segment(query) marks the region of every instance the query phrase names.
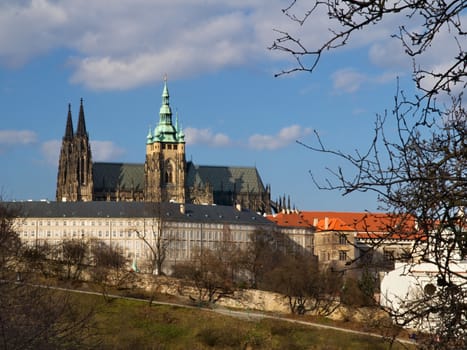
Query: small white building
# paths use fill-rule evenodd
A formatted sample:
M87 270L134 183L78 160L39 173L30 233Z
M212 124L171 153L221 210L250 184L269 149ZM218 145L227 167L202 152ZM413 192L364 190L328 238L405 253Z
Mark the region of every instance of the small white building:
M448 294L452 293L455 302L464 306L467 302L465 296L467 292L467 260L452 238L452 234L444 230L437 244L427 240L427 247L436 247L437 255L430 249L422 261L410 263L396 263L395 268L384 276L381 282L381 289L380 304L389 311L396 323L407 328L430 333L436 331L440 326L440 310L449 310L450 297ZM456 322L467 322L465 311ZM464 295L464 300L460 299Z

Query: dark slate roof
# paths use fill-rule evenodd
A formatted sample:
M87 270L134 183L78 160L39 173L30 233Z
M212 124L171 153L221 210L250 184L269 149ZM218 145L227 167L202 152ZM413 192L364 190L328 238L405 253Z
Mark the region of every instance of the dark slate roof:
M144 164L116 163L107 163L95 162L93 165L93 185L95 190L100 191L115 190L119 188L121 190L127 190L144 191Z
M221 166L200 166L189 162L188 165L187 178L186 180L189 187L194 186L205 185L208 183L212 186L214 191L227 192L227 191L236 192L255 192L253 193L265 192L264 186L257 170L255 167L243 167Z
M249 191L254 193L265 192L265 189L259 174L255 167L214 166L199 165L188 162L186 183L188 187L206 186L209 182L214 191L223 192L245 192ZM95 162L93 165L93 175L94 189L100 191L122 189L140 191L144 191L144 164L114 163L105 163Z
M230 206L206 205L184 204L185 208L185 213L183 214L180 209L181 204L175 203L122 202L106 202L102 201L86 202L55 202L33 201L31 202L5 202L1 203L11 208L17 208L21 213L20 217L49 218L63 218L67 217L88 218L157 218L162 215L167 221L218 223L249 225L274 226L268 219L249 210L244 210L240 211Z

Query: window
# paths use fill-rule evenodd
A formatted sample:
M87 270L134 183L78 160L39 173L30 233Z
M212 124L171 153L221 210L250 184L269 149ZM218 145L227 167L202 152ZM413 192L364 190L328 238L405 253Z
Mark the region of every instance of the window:
M173 183L173 169L172 165L170 161L169 160L166 164L165 179L165 183Z
M339 251L339 260L342 261L346 261L347 259L347 252L345 251Z
M431 296L435 294L436 290L436 286L430 283L429 283L424 287L424 291L427 296Z
M385 250L384 253L384 260L387 261L394 261L394 252L391 250Z
M339 244L342 245L346 245L347 243L347 238L345 234L340 234L339 237Z
M320 259L321 261L325 261L326 259L326 253L325 251L321 251L320 254Z

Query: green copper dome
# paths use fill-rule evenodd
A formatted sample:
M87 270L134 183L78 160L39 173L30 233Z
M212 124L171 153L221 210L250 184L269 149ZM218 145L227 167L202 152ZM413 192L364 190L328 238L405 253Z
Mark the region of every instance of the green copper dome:
M179 130L178 125L178 119L175 127L172 123L172 112L170 107L169 98L169 93L167 85L167 81L165 78L164 82L164 86L162 94L162 103L160 108L159 117L159 123L155 128L153 134L150 130L147 136L147 143L149 144L155 142L180 143L184 143L184 136L183 131Z

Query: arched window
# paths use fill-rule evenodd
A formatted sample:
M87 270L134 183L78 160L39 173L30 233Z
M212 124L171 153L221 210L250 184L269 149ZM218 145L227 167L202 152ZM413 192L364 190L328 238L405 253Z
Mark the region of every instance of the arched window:
M165 170L165 183L170 183L170 184L174 182L173 166L170 160L169 159L166 163Z

